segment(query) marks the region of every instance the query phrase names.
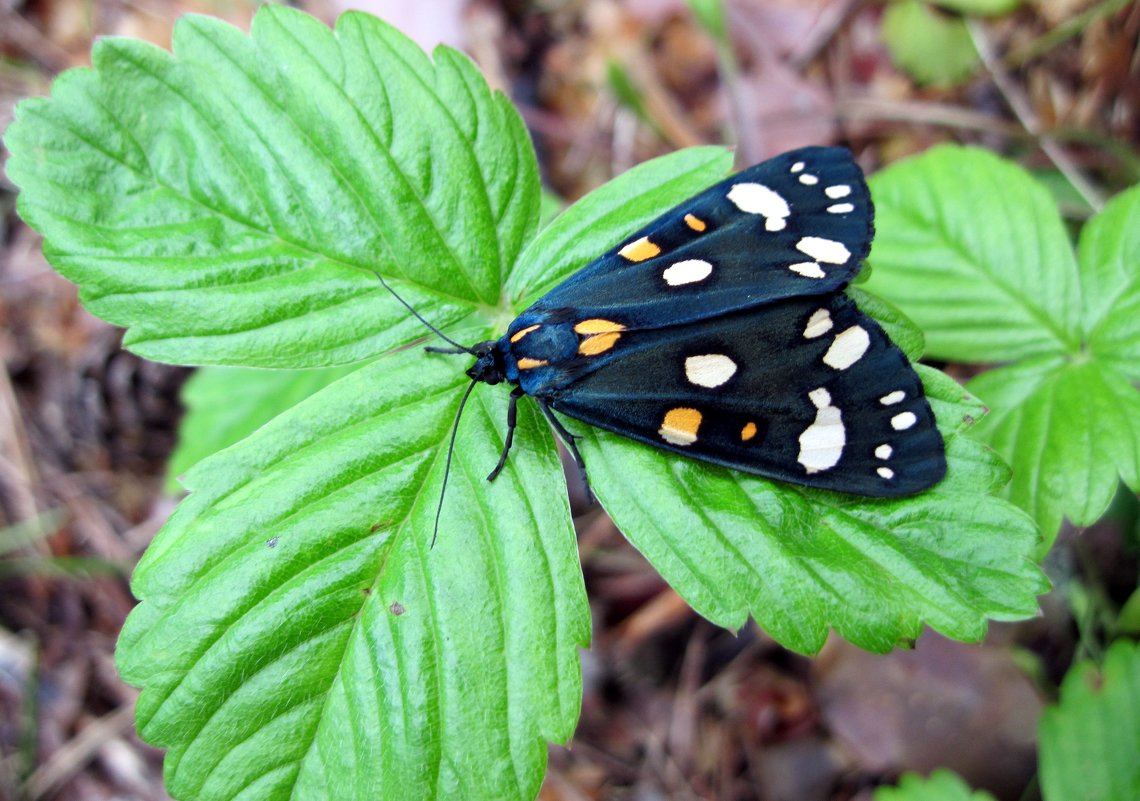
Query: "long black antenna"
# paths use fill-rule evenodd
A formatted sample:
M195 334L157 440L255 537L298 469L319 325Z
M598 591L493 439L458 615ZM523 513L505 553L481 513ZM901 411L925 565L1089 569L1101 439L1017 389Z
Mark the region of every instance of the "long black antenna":
M389 285L377 271L372 271L384 288L389 292L417 319L440 338L457 348L456 353L462 352L477 355L471 347L464 346L448 337L424 318Z
M433 548L437 538L439 525L452 459L459 423L463 409L477 382L475 378L468 387L462 398L457 411L449 444L445 467L445 471L435 521L431 543L429 549Z

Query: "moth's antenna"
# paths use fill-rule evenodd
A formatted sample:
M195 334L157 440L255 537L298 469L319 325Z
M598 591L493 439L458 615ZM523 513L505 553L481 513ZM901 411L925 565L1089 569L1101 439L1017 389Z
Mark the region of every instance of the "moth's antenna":
M462 398L457 411L449 444L445 467L445 473L436 514L432 540L429 549L433 549L437 538L439 525L453 453L459 423L463 409L477 382L477 378L471 382Z
M372 271L384 288L389 292L403 305L407 308L412 315L443 340L457 348L459 352L468 353L473 355L477 355L472 348L464 346L453 340L444 334L437 328L430 323L423 317L408 303L401 297L394 290L383 278L376 270Z

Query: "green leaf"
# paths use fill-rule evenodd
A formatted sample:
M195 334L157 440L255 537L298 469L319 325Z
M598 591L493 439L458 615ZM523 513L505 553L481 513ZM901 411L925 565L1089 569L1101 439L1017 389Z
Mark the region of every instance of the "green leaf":
M901 775L897 787L880 787L875 790L874 801L994 801L993 796L984 791L971 791L968 785L956 774L946 769L937 769L927 779L912 773Z
M951 86L969 78L980 61L964 20L943 15L918 0L901 0L890 4L884 12L882 20L882 36L894 62L919 83L941 86Z
M181 400L187 411L179 426L177 447L170 458L167 491L173 494L182 490L177 480L188 468L210 455L241 440L278 415L359 366L353 365L322 370L269 370L234 368L205 368L197 371L183 387Z
M1133 801L1140 796L1140 645L1120 639L1108 650L1102 670L1087 661L1069 670L1062 685L1060 703L1045 710L1039 724L1039 747L1040 777L1044 801Z
M942 146L878 172L870 181L876 208L876 235L870 257L874 270L866 288L897 305L924 330L929 357L969 362L1006 361L1036 355L1079 351L1080 307L1073 301L1080 296L1077 267L1069 239L1050 195L1019 167L980 149Z
M533 150L519 116L504 96L491 92L466 56L441 46L431 60L397 30L365 14L343 14L334 33L308 15L275 5L258 12L249 37L215 19L187 15L174 28L174 54L128 39L103 39L93 50L94 68L68 71L54 83L52 98L23 101L4 140L12 154L7 173L22 189L18 211L46 238L45 252L55 268L79 285L83 302L95 314L129 329L124 343L147 358L179 363L306 367L352 362L420 337L423 328L378 287L372 269L394 279L402 295L439 326L454 322L478 307L498 305L503 279L537 228L539 187Z
M147 551L131 586L140 601L124 628L116 658L124 679L144 689L137 705L140 735L167 749L166 778L172 796L190 799L533 799L544 774L547 740L566 741L573 731L582 697L578 649L587 643L589 619L560 465L549 431L532 403L519 405L520 432L506 470L493 485L484 480L501 447L507 394L480 388L467 404L454 454L438 540L432 548L431 530L442 485L447 441L466 379L452 358L412 349L379 359L315 394L238 444L200 463L185 477L191 493Z
M933 489L907 500L874 500L798 488L687 460L569 421L590 471L592 487L618 527L695 610L721 626L739 629L749 614L782 645L807 654L820 650L831 628L854 644L880 653L918 636L925 623L955 639L977 641L984 635L986 619L1019 619L1036 612L1036 597L1048 584L1031 559L1037 535L1031 520L1013 506L988 494L1008 480L1008 471L992 453L959 433L984 410L953 381L939 372L923 368L921 373L947 443L949 476Z
M1140 372L1140 187L1119 195L1081 231L1079 265L1052 201L1020 168L981 151L942 147L873 176L878 232L871 255L876 268L866 287L889 298L923 326L932 355L949 360L1016 363L974 378L969 389L994 410L977 429L1014 468L1009 497L1037 519L1049 547L1064 516L1079 525L1091 524L1106 510L1121 478L1134 490L1140 487L1140 397L1134 386Z
M1099 362L1111 365L1133 381L1140 381L1140 185L1117 196L1083 228L1079 242L1079 257L1081 276L1081 307L1083 332L1089 353Z
M732 165L732 153L721 147L698 147L678 151L641 164L586 195L553 220L521 255L518 267L508 280L508 289L515 309L525 308L562 281L632 233L674 206L726 176Z
M982 422L978 429L999 453L1009 460L1014 470L1010 499L1034 516L1050 544L1064 516L1079 526L1094 523L1109 506L1121 478L1131 487L1140 488L1140 394L1126 376L1109 364L1094 361L1072 362L1059 357L1042 357L985 373L970 382L969 389L994 410Z
M1001 15L1012 11L1021 5L1021 0L932 0L933 4L951 11L967 14L985 16Z

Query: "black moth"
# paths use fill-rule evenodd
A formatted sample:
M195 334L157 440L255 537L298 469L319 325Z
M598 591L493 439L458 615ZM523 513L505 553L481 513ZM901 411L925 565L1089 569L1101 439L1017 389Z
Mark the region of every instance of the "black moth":
M925 490L942 479L946 469L943 443L920 381L905 355L842 291L859 270L873 239L873 205L861 171L845 148L808 147L780 155L730 177L682 203L576 273L517 317L501 339L435 352L467 352L478 358L466 374L476 383L513 382L505 448L490 480L504 467L515 427L515 406L521 394L533 397L584 470L574 439L552 411L668 451L742 471L797 484L874 497L904 496Z

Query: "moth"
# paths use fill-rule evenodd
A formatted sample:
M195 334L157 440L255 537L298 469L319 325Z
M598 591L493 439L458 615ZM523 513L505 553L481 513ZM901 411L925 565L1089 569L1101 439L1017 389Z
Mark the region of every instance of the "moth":
M946 470L943 442L919 378L905 355L843 291L869 252L874 230L872 200L861 170L845 148L808 147L788 152L740 172L685 201L589 263L518 316L500 339L430 351L473 354L468 395L477 383L512 383L504 449L489 481L503 469L514 437L517 403L524 394L534 399L586 475L574 438L554 413L687 457L785 482L871 497L898 497L920 492L942 480Z

